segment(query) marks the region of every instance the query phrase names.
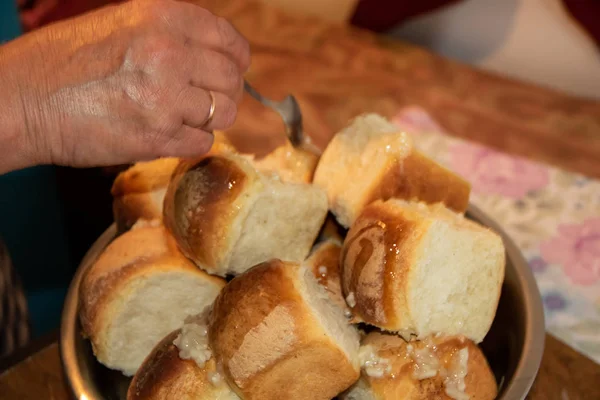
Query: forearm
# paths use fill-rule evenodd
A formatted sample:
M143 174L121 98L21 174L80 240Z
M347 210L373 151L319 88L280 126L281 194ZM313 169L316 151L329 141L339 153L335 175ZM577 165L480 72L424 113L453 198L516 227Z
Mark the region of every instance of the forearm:
M34 123L26 114L28 109L35 106L27 99L23 88L27 85L33 85L34 81L27 79L27 66L23 65L19 68L14 68L14 64L19 62L18 57L18 40L0 46L0 174L35 165L41 161L39 155L39 144L33 138Z

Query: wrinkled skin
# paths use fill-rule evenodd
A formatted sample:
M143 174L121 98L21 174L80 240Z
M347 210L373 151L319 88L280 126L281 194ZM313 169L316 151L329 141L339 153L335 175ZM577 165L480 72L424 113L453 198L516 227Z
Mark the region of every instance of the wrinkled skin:
M109 6L71 20L66 20L34 31L0 47L0 173L33 165L50 163L80 167L119 164L165 156L189 157L202 154L210 149L213 129L224 129L233 124L242 92L243 75L250 63L249 44L228 22L193 4L168 0L135 0L118 5ZM210 90L215 93L216 111L210 123L205 125L211 103Z

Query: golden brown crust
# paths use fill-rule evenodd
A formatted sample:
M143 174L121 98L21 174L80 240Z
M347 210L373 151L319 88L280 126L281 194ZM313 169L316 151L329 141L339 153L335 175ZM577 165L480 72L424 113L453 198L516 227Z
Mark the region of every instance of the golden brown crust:
M126 194L141 193L145 193L167 187L171 178L173 172L181 160L175 157L166 157L150 161L145 161L136 163L126 170L120 173L116 178L111 189L112 197L118 197ZM224 133L220 131L213 132L214 140L210 153L213 154L225 151L234 151L234 147Z
M113 197L119 197L126 194L141 193L147 193L167 186L173 171L179 162L179 158L161 158L156 160L145 162L140 162L135 164L131 167L118 175L113 184L111 191Z
M351 310L357 322L365 322L387 331L397 332L405 338L412 334L419 336L437 332L464 334L479 343L486 334L496 309L504 272L504 253L501 238L490 230L448 209L441 203L430 205L392 199L385 202L378 200L366 207L349 230L342 249L342 289L345 297L352 296L357 304ZM474 308L464 296L458 303L449 302L453 311L456 305L471 310L466 320L459 316L448 319L439 314L437 322L432 322L426 311L415 306L415 292L425 284L417 278L422 265L439 270L443 267L441 260L431 264L425 264L428 255L423 252L423 246L441 231L460 234L466 244L473 243L475 253L468 253L473 261L469 264L459 265L457 260L446 247L437 257L446 255L452 259L454 277L462 282L471 278L480 278L473 275L477 270L485 267L487 271L482 277L485 281L481 283L469 283L477 293L480 305ZM481 246L489 251L481 254ZM434 306L430 313L436 315Z
M209 270L216 268L227 242L231 239L229 233L232 222L237 216L241 208L231 205L239 199L253 182L253 177L248 177L248 171L243 170L238 162L221 154L212 153L199 159L182 161L175 169L165 197L164 210L164 223L175 238L182 252L198 265Z
M330 399L351 385L358 377L358 372L339 347L331 342L315 319L294 283L298 278L300 265L274 260L258 265L232 280L217 297L209 321L209 337L215 359L224 366L226 376L231 385L235 385L247 400L260 399L264 400L277 399Z
M156 228L146 228L130 231L116 238L103 252L95 262L87 271L82 279L80 287L80 319L84 333L91 336L95 329L97 320L102 307L110 296L114 296L121 286L125 284L131 274L148 260L154 260L170 252L166 237L163 233L165 228L158 227ZM134 247L140 250L134 252Z
M469 353L468 368L471 372L465 377L466 391L470 396L470 400L488 400L495 399L498 393L498 386L496 380L485 356L479 347L469 340Z
M184 375L194 375L197 365L192 361L179 359L179 352L173 342L180 332L180 330L176 330L165 337L162 341L157 344L153 350L147 357L136 373L131 382L127 394L127 400L158 399L161 391L170 391L174 385L177 390L178 378Z
M344 296L353 295L357 305L351 308L356 319L386 329L394 329L400 322L394 306L394 297L407 293L403 288L407 283L407 276L414 244L419 238L419 231L415 229L418 224L405 218L399 218L389 210L387 204L379 200L366 207L350 229L343 246L341 263L342 267L342 285Z
M173 343L181 330L177 330L166 336L160 343L158 343L142 364L131 381L127 394L127 400L159 400L182 399L200 399L211 400L217 397L219 393L226 392L230 390L224 381L216 385L210 382L210 374L217 371L215 360L211 359L201 369L194 361L179 358L179 349Z
M385 200L396 198L407 200L416 200L431 204L442 202L449 208L461 213L465 212L468 206L470 191L470 183L414 149L407 157L401 160L394 160L380 182L371 192L365 205L369 204L378 199Z
M305 183L311 183L313 179L314 174L319 158L317 154L303 149L295 148L286 140L286 144L277 148L263 158L255 160L254 163L259 171L272 172L276 172L284 182Z
M363 345L371 345L377 352L377 356L389 361L392 369L381 377L371 377L363 371L360 378L367 382L372 392L377 398L389 400L427 400L432 399L453 400L446 392L444 380L439 373L433 377L420 380L414 377L416 364L412 355L413 351L428 348L433 357L439 361L439 365L447 370L451 370L453 359L460 349L468 348L467 374L465 378L465 393L469 395L471 400L493 400L497 394L497 385L493 374L482 352L477 345L470 340L463 337L445 337L431 338L426 341L413 341L408 343L394 335L372 332L363 341ZM412 347L412 351L408 351L408 344Z
M262 263L230 281L214 302L209 321L209 337L211 341L211 347L218 361L228 365L230 360L235 357L244 340L247 333L263 322L266 317L270 315L277 306L288 303L292 306L289 315L295 311L294 303L298 301L296 292L292 281L288 279L285 269L280 267L285 264L277 259L273 261ZM233 375L230 368L226 368L225 372L229 380L242 388L247 385L246 379L239 378L242 374ZM244 321L244 329L236 329L240 321ZM265 337L259 339L268 342L273 338ZM254 299L261 299L257 302L253 302ZM245 299L246 305L241 302ZM255 357L261 357L257 353Z
M128 282L133 270L142 266L143 261L139 260L135 260L128 264L123 265L121 269L107 275L96 280L91 278L90 274L84 276L80 289L80 308L79 315L83 333L87 337L93 338L95 332L100 331L97 328L101 313L105 311L104 306L110 299L117 292ZM91 339L92 345L97 351L96 344L96 340Z
M162 158L153 161L137 163L119 174L113 183L111 191L113 198L113 213L119 232L127 231L139 219L153 220L162 218L162 205L164 193L169 182L172 173L180 160L176 158Z
M118 175L113 183L111 190L113 198L113 214L120 233L132 227L139 219L153 220L162 218L164 196L172 174L179 163L181 159L173 158L161 158L151 161L136 163ZM235 151L225 135L221 132L214 132L214 143L211 149L212 154L225 151Z
M148 226L129 231L115 239L104 251L83 277L80 287L80 309L79 314L84 334L92 339L92 345L96 347L99 339L98 334L101 330L100 326L112 300L122 295L124 287L150 271L169 270L184 270L212 281L219 285L224 285L223 281L217 277L213 277L200 270L179 252L173 238L168 234L163 226L153 227Z
M119 232L123 232L129 229L140 219L149 220L158 220L162 219L162 203L157 204L153 201L151 193L133 193L131 194L126 194L122 196L114 198L113 203L113 213Z

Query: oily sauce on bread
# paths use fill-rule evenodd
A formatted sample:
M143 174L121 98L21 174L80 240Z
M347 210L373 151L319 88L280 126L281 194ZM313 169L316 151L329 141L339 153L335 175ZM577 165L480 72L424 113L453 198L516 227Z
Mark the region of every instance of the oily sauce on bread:
M376 200L387 200L391 198L409 199L418 199L423 202L430 203L442 202L449 208L462 214L467 209L469 200L470 184L459 176L454 174L414 149L405 159L395 159L379 183L373 190L366 204L370 204Z
M406 280L395 271L393 265L404 265L400 249L408 244L406 242L414 240L413 236L405 236L403 232L412 230L414 226L411 222L406 220L400 221L393 219L388 215L379 211L378 205L382 203L378 201L365 209L348 233L348 237L344 243L341 260L344 295L348 296L351 292L356 296L357 304L353 309L353 313L362 321L384 327L397 325L391 293L402 293L394 287L395 282L401 284ZM362 221L368 221L373 219L377 221L364 227ZM374 268L364 269L367 264L379 264ZM400 275L404 273L405 268L400 268ZM358 240L358 246L354 245Z
M223 212L224 204L231 203L240 195L247 181L247 175L233 161L219 155L212 155L193 161L182 161L175 171L165 199L165 224L177 239L183 253L198 264L212 267L217 261L216 256L207 245L217 249L226 235L215 237L214 232L220 232L219 225L224 217ZM230 212L234 213L238 211L233 207Z

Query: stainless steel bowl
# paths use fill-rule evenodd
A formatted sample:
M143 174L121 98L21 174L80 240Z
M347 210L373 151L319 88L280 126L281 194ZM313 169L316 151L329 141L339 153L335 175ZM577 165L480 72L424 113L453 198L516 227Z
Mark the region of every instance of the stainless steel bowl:
M506 274L498 309L495 319L490 331L481 345L499 384L499 394L498 399L511 400L525 399L539 368L544 348L545 332L543 309L538 288L528 265L518 249L495 222L474 206L470 206L466 216L492 228L503 236L507 254ZM80 279L86 270L116 235L116 228L113 224L108 230L104 232L87 253L73 279L66 298L61 323L60 350L63 367L69 385L76 399L87 400L113 399L118 400L125 399L129 380L117 371L109 370L97 362L93 355L89 342L82 337L78 314L78 296Z

